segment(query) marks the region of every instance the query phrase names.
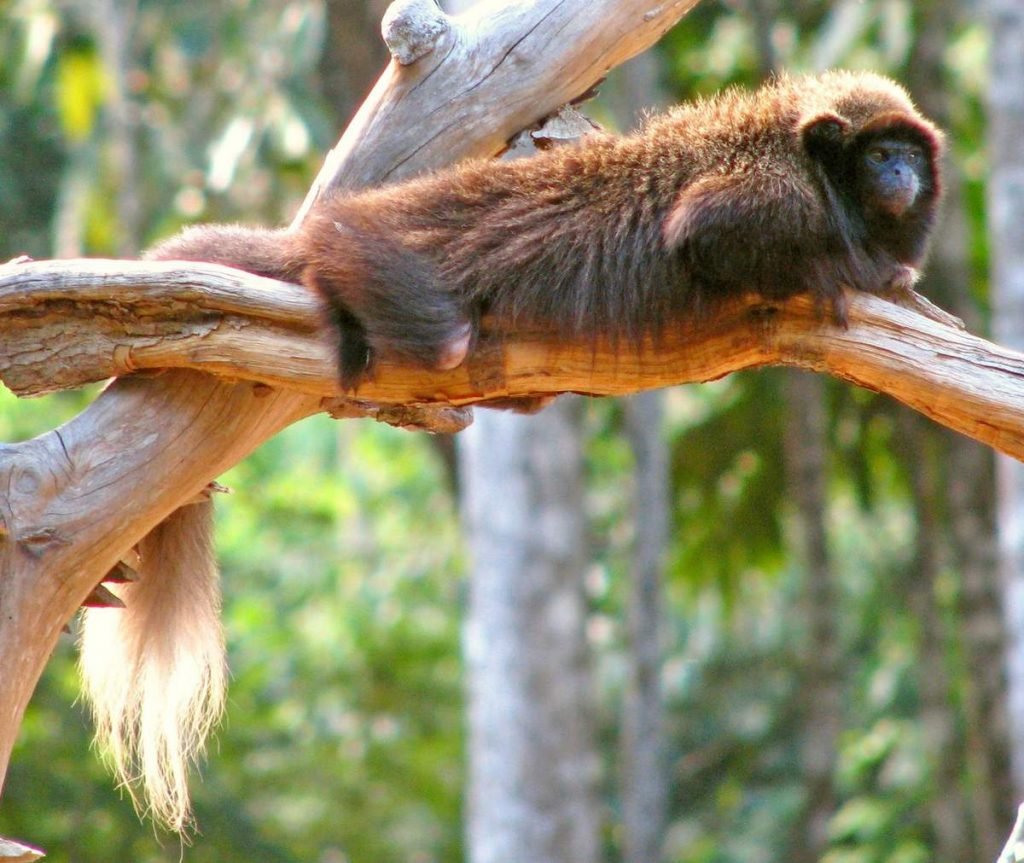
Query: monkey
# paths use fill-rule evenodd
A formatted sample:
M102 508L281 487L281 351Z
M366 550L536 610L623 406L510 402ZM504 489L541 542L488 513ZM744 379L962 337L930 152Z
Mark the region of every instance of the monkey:
M916 110L902 87L871 73L834 72L810 77L781 77L753 93L736 90L671 110L631 136L594 134L580 144L513 161L478 160L405 183L319 202L297 232L269 231L230 226L192 228L151 250L148 258L208 261L310 286L322 300L336 341L341 386L354 391L381 357L441 371L461 365L477 340L481 319L490 314L500 330L532 325L548 327L566 339L601 336L630 344L681 319L698 318L731 296L750 291L774 300L806 292L845 325L843 287L876 292L909 289L924 258L940 192L941 133Z
M876 74L839 71L804 77L780 76L753 93L736 89L653 116L635 135L589 135L580 144L513 161L476 160L396 185L321 199L295 231L226 226L195 226L151 249L148 259L220 263L272 278L306 285L320 298L336 346L340 387L355 391L382 359L443 371L463 364L476 343L485 317L501 332L531 325L548 328L561 338L607 338L618 346L637 345L679 322L699 322L724 301L748 291L772 301L805 292L840 325L846 324L844 289L884 293L910 290L924 260L941 193L942 132L918 112L902 87ZM161 578L158 600L125 603L114 635L108 618L90 614L84 625L83 670L100 726L122 780L140 774L153 812L176 828L188 820L186 769L221 707L223 678L214 569L208 564L209 504L182 508L156 530L162 534L177 522L193 521L159 544L162 553L200 562ZM170 631L181 618L201 621L202 633ZM131 674L111 672L127 660Z

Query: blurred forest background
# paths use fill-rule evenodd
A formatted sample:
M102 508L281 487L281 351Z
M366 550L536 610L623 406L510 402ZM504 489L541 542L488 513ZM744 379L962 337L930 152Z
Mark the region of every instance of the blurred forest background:
M235 491L217 502L231 676L229 712L194 789L199 834L184 860L289 863L626 860L630 863L921 863L995 860L1023 788L1021 722L1012 720L1020 635L1007 628L1020 575L1011 526L1000 554L997 524L1014 525L1013 468L999 496L993 455L871 392L806 374L773 369L622 401L567 400L534 419L482 412L463 443L318 416L284 432L221 480ZM0 257L128 256L190 221L282 222L290 221L322 159L384 65L379 0L0 0ZM987 185L1024 132L989 150L995 127L1023 117L1024 80L990 73L1001 39L1023 36L1014 0L982 8L965 0L705 1L649 53L612 74L588 112L608 127L627 129L645 108L760 80L774 69L869 68L896 76L950 135L947 204L922 292L984 334L997 304L999 226L986 215ZM77 697L73 636L64 638L26 716L0 811L0 833L44 846L54 861L177 861L180 843L141 824L90 748L90 728ZM20 440L54 427L88 403L88 391L22 402L0 391L0 440ZM1024 337L1008 312L995 334L1006 345Z

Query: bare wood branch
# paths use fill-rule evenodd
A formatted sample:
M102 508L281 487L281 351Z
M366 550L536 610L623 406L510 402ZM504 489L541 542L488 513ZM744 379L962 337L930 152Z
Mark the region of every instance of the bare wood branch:
M250 382L228 383L213 376L181 370L146 379L118 378L79 418L30 442L0 447L0 667L4 667L4 697L0 715L0 774L4 774L25 706L62 627L104 574L162 518L200 492L206 483L286 425L334 404L304 392L281 390ZM310 201L325 189L352 188L410 175L467 155L493 155L513 132L534 122L588 88L609 68L654 43L696 0L653 3L648 0L524 0L482 4L476 15L451 19L455 26L424 59L406 67L392 62L313 186ZM152 313L151 346L122 354L111 349L111 329L77 351L81 355L107 355L100 365L132 367L142 357L166 350L175 339L158 326L160 313ZM59 328L46 321L45 338L25 342L43 364L51 356L50 339L59 339ZM61 387L70 381L73 353L62 353L56 367ZM222 352L236 362L245 348L239 344ZM304 350L323 359L323 347L307 344ZM69 295L68 316L84 297ZM458 417L446 412L444 423L458 424ZM29 389L48 386L39 375ZM114 296L103 307L116 310L118 299ZM224 322L217 317L207 337ZM193 335L203 325L193 318ZM33 357L24 353L14 365Z
M40 859L45 856L41 850L6 839L0 838L0 863L29 863Z
M698 1L670 0L661 3L614 0L520 3L497 0L478 2L462 15L446 16L438 10L430 14L422 8L433 1L392 4L385 19L388 31L403 30L402 45L415 40L418 47L409 54L397 47L392 51L398 57L384 72L326 162L292 225L299 224L314 201L323 193L401 180L473 155L492 155L502 151L512 136L585 93L611 69L651 46ZM415 53L422 58L411 66L402 64ZM364 146L368 139L377 143L371 150Z
M716 378L740 369L773 364L793 365L826 372L895 397L939 422L1017 458L1024 459L1024 356L968 334L951 317L928 309L922 297L910 310L866 294L849 294L851 326L846 331L821 320L805 297L770 306L752 296L697 325L684 323L644 351L558 342L542 333L489 334L464 366L443 374L381 364L376 376L347 401L348 405L468 405L497 398L552 394L568 391L610 395ZM9 321L0 351L0 378L13 390L26 394L146 369L185 368L282 387L316 397L337 397L334 367L319 334L315 301L303 289L208 264L174 270L173 265L90 261L24 263L0 278L0 312ZM69 291L77 308L68 310Z
M280 384L319 395L333 394L329 386L309 389L301 383L306 375L323 384L331 363L329 345L320 339L317 305L311 292L299 286L257 277L220 265L196 264L184 269L176 264L79 259L23 263L0 267L0 317L3 321L3 341L0 347L0 380L17 395L38 395L147 369L196 367L230 377ZM257 374L245 372L251 362Z

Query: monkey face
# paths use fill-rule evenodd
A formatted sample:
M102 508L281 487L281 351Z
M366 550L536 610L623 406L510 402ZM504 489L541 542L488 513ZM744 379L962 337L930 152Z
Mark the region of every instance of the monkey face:
M879 211L895 218L900 218L912 207L929 184L925 150L914 142L889 138L880 138L871 141L861 149L855 168L861 199L866 209Z

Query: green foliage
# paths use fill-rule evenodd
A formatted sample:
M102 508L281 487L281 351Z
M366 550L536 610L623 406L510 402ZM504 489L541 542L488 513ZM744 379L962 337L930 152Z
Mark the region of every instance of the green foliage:
M312 859L332 845L353 859L405 860L422 851L439 860L458 859L462 720L456 603L460 568L452 507L440 471L423 442L381 427L366 426L354 431L320 418L284 432L225 479L238 489L220 508L224 579L232 593L225 612L233 678L229 724L210 769L212 802L204 789L200 804L243 808L268 840L290 848L296 859ZM242 770L221 770L220 761L242 765Z
M786 491L783 475L783 406L777 378L769 374L735 375L726 386L701 394L709 408L702 417L685 425L673 439L674 535L687 537L685 542L674 544L671 571L697 586L714 584L731 594L737 589L737 582L753 570L776 569L783 559L782 530Z

